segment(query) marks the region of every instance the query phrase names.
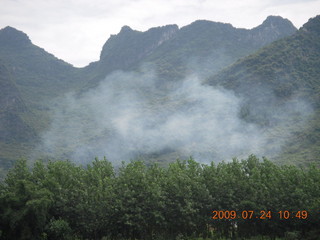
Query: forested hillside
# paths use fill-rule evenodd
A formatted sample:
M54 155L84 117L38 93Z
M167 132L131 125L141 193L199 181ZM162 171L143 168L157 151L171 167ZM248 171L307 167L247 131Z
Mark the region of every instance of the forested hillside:
M39 139L39 133L47 127L50 121L49 107L52 103L52 99L62 95L71 89L77 89L77 85L82 85L79 81L75 84L75 76L77 69L48 53L45 50L33 45L29 38L26 34L11 27L6 27L0 31L0 85L1 83L0 94L1 111L0 118L0 129L1 133L0 142L0 168L6 169L12 166L14 161L18 158L27 155L29 151L35 147L36 143Z
M26 34L11 27L0 30L0 58L3 66L2 83L15 86L11 88L0 88L1 96L7 96L16 100L15 104L19 108L8 108L0 114L0 126L4 127L0 148L1 167L5 169L11 166L16 159L22 156L34 158L41 157L47 154L39 145L47 144L43 139L50 131L58 114L61 118L61 111L65 111L64 118L66 122L77 122L86 129L89 120L93 125L97 118L87 109L82 108L83 117L79 111L76 115L69 109L58 109L67 101L65 95L83 96L97 89L102 82L116 71L128 71L134 74L155 72L158 80L156 87L162 89L169 89L191 74L197 74L201 78L211 75L242 57L252 53L261 47L277 39L293 34L297 30L290 21L279 17L270 16L259 26L250 30L235 28L229 24L200 20L179 29L176 25L152 28L145 32L136 31L127 26L123 27L119 33L110 37L103 46L99 61L91 63L86 67L79 69L55 57L44 50L34 45ZM84 144L103 145L102 139L109 141L105 129L100 129L96 135L89 134L63 147L50 152L50 156L54 155L68 159L76 149L83 149ZM169 92L165 92L161 98L150 99L150 101L157 104L151 108L167 106L174 111L176 105L182 105L182 101L171 101L168 97ZM157 156L169 150L162 149L151 154ZM6 106L6 97L1 100L1 106ZM61 137L66 139L71 136L63 136L64 132L60 130ZM150 98L155 93L147 89ZM98 154L91 151L90 159ZM144 84L148 85L151 80L146 78ZM178 154L173 154L169 159L175 159ZM117 105L106 107L107 111ZM145 88L138 84L135 88ZM75 103L81 102L74 97ZM104 106L108 106L109 102L104 102ZM168 152L177 152L174 148ZM130 85L124 82L123 86ZM93 129L94 125L88 128ZM131 91L125 87L126 91Z
M272 128L274 124L273 119L273 111L280 105L289 101L293 101L303 103L300 107L302 111L306 110L312 112L304 125L292 128L300 118L292 119L290 126L283 126L277 129L280 136L285 136L286 132L291 131L295 133L286 139L287 143L282 155L278 157L288 163L303 164L309 162L318 162L320 154L319 110L320 104L320 33L320 15L308 21L298 32L292 36L275 42L252 55L239 61L230 67L213 77L209 78L208 83L212 85L218 84L233 90L246 98L246 104L242 110L243 117L248 121L267 124L267 128Z

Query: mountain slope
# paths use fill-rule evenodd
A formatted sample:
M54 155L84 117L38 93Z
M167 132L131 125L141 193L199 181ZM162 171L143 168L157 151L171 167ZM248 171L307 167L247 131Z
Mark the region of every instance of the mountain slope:
M145 32L136 31L127 26L122 27L121 31L116 35L111 35L104 45L101 52L99 61L92 63L84 69L84 73L92 81L88 81L88 86L95 86L100 81L113 71L118 70L128 70L140 63L158 47L175 36L178 30L178 25L168 25L166 26L152 28Z
M295 134L288 139L286 145L283 149L283 153L280 158L287 161L302 163L319 161L320 151L320 113L319 115L320 106L320 16L311 19L296 33L290 37L275 42L269 46L262 49L256 53L236 63L215 76L208 79L208 83L212 85L221 85L236 92L246 98L246 106L243 112L245 118L249 121L261 123L263 119L271 124L269 117L274 109L279 105L289 101L293 101L307 103L307 105L301 106L301 111L307 111L307 108L311 108L313 113L302 127L294 129ZM280 135L284 135L287 129L282 127ZM267 100L269 103L265 104Z
M28 152L35 146L36 142L39 138L40 132L48 127L50 116L49 107L52 103L52 100L68 91L72 89L76 89L79 84L77 80L77 73L79 70L48 53L44 50L32 44L29 38L26 34L11 27L7 27L0 30L0 136L0 156L1 166L10 166L10 162L16 160L22 156L28 156Z
M297 30L290 21L279 17L270 16L259 26L250 30L234 28L231 24L227 24L202 20L198 20L180 29L175 25L170 25L156 28L152 28L145 32L135 31L125 25L118 34L110 37L103 47L99 61L91 64L86 68L90 75L96 76L87 85L94 86L109 73L115 70L138 70L142 64L147 64L148 67L153 67L163 80L172 80L182 78L191 72L195 72L202 76L207 76L218 71L239 59L252 53L261 47L275 40L291 35Z
M30 114L26 114L26 118L30 119L29 124L34 130L36 134L47 127L49 123L49 113L48 108L52 105L52 101L70 91L75 91L82 87L82 83L86 81L81 75L81 69L75 68L71 65L57 58L43 49L34 45L26 34L12 27L7 27L0 30L0 58L10 73L13 81L20 94L21 101L29 110Z
M95 154L104 155L113 159L125 159L136 156L167 161L173 160L199 146L204 151L203 158L214 156L218 159L227 158L222 148L217 149L217 145L210 147L210 143L201 144L202 139L212 139L212 135L204 138L201 134L209 135L201 126L197 131L193 130L196 125L206 126L203 122L196 122L205 116L209 128L214 132L209 116L216 118L212 112L205 113L211 109L207 101L218 102L209 90L204 90L196 83L183 83L191 73L199 75L201 80L204 76L214 73L254 51L268 42L294 33L296 29L289 21L279 17L269 17L263 24L251 30L237 29L228 24L200 20L180 29L173 25L157 28L153 28L145 32L134 31L128 27L123 27L119 34L110 37L103 48L100 61L93 63L83 70L88 74L88 83L76 97L71 99L75 104L62 104L61 109L57 109L57 115L61 116L61 111L66 113L63 117L63 126L59 124L61 117L55 119L53 126L44 137L52 145L48 148L59 149L63 152L70 150L67 154L78 161L84 161ZM253 131L249 130L249 134L243 132L232 109L236 104L236 100L225 107L231 110L220 114L227 115L234 120L234 124L229 123L230 129L236 129L240 134L236 136L227 130L227 141L222 141L222 133L218 134L219 142L232 142L232 137L254 135ZM181 116L188 121L194 119L195 123L184 123L192 128L187 131L199 139L196 144L192 137L177 139L185 131L178 126L170 132L167 128L173 127ZM188 95L181 94L180 87L189 89L195 97L189 100ZM110 74L113 70L125 70L114 73ZM149 134L150 126L155 130ZM149 136L150 142L144 142ZM101 116L97 120L93 116ZM73 128L75 121L77 128ZM77 115L76 110L82 114ZM194 115L188 115L193 111ZM145 133L138 137L141 132Z
M2 93L0 96L0 103L1 101L0 110L0 141L12 142L13 141L21 141L31 139L34 134L32 130L23 120L21 116L28 112L28 110L23 101L20 95L19 91L13 82L9 72L4 65L0 65L0 88Z
M16 160L19 155L24 152L25 148L21 146L24 142L33 141L36 134L34 130L29 124L28 118L33 116L32 115L29 110L24 103L22 99L19 91L14 83L13 79L10 73L4 64L0 60L0 88L1 90L0 99L0 161L1 163L0 168L7 168L12 166L12 162ZM0 171L0 179L1 177L1 169Z
M50 126L54 112L55 104L62 100L65 93L74 91L80 95L97 86L108 75L117 70L141 72L140 66L144 64L155 70L159 77L159 84L164 85L169 81L182 79L194 71L203 77L214 73L263 46L277 39L293 34L296 30L289 21L279 17L270 17L259 26L251 30L237 29L228 24L224 24L201 20L179 29L176 25L152 28L145 32L135 31L126 26L122 28L119 34L111 36L103 47L99 61L93 63L82 69L75 68L34 45L26 34L11 27L0 30L0 54L4 67L3 84L9 84L1 89L1 106L7 106L10 101L16 103L1 113L0 120L3 131L2 152L2 159L14 159L26 154L34 148L42 135ZM86 123L95 116L77 111L75 113L79 118L77 124ZM87 140L81 142L82 138L77 140L74 144L79 149ZM98 139L104 137L99 135L87 136L86 139ZM182 105L179 103L173 103L169 106ZM143 91L151 96L153 92ZM8 97L5 92L13 93ZM72 147L65 152L72 152ZM158 98L152 101L157 102Z
M261 47L277 39L293 34L297 30L290 21L279 17L270 16L259 26L250 30L234 28L231 24L227 24L201 20L196 21L180 29L175 38L159 47L153 54L148 57L147 61L155 62L158 67L158 71L163 77L171 79L182 77L194 72L204 77L215 73L239 59L252 53ZM172 67L172 72L164 73Z
M4 63L11 72L17 86L20 91L23 98L30 105L38 107L40 103L58 95L70 87L74 87L75 78L74 75L77 69L48 53L45 50L33 45L29 38L26 34L11 27L7 27L0 30L0 57Z

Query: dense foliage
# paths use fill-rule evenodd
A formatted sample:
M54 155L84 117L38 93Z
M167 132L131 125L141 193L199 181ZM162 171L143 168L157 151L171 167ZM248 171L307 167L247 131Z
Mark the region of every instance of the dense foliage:
M36 162L32 168L28 168L25 160L18 161L15 168L11 169L5 180L0 186L0 239L173 239L193 239L197 238L210 239L240 239L262 236L273 238L280 237L287 239L315 239L319 236L320 186L320 169L315 167L302 169L292 166L278 166L265 159L261 161L255 156L250 156L245 160L233 160L232 162L206 165L198 163L192 159L185 161L177 161L164 168L155 165L147 166L142 161L134 161L124 165L115 171L111 163L105 159L101 160L96 159L93 163L85 167L76 165L69 161L60 161L44 163L40 161ZM237 211L239 218L233 219L212 219L214 210L221 211ZM279 211L289 211L291 217L287 219L280 219ZM262 210L271 211L272 217L260 219ZM241 214L254 210L253 219L245 219ZM307 211L308 216L302 216L302 211Z
M48 53L44 49L34 46L26 34L11 27L7 27L0 30L0 133L0 180L3 175L1 172L7 170L18 157L27 155L30 150L34 147L41 131L49 126L49 116L50 114L48 105L52 105L52 99L62 95L71 89L76 89L78 85L81 85L80 80L76 79L79 73L79 70Z
M287 140L286 145L282 150L281 155L276 157L286 163L307 164L310 162L319 162L320 146L319 122L320 116L320 89L319 85L320 67L320 36L319 32L320 26L320 15L309 20L301 29L291 36L277 41L249 56L238 61L234 64L208 79L208 83L212 85L220 85L228 89L231 89L245 99L246 104L243 110L242 117L248 121L266 126L269 131L272 127L272 117L276 108L280 105L289 101L302 102L307 103L313 111L312 117L305 119L304 127L295 126L296 120L292 121L286 126L276 127L280 138L289 132L293 133ZM306 107L300 107L304 111Z

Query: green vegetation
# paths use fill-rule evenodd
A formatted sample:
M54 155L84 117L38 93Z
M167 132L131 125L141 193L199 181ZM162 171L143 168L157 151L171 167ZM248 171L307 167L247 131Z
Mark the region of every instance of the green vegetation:
M269 25L275 25L276 18L270 18L262 25L252 30L234 29L232 25L200 21L179 29L175 26L150 29L146 32L136 32L125 26L118 35L110 37L103 49L100 60L82 69L77 69L33 45L25 34L9 27L0 31L0 239L157 239L318 239L320 223L320 171L318 166L310 166L310 162L319 165L320 147L320 87L319 83L320 69L320 16L310 21L294 35L276 42L256 52L258 48L279 38L291 35L296 29L279 19L281 27L272 33ZM288 165L278 166L266 159L259 160L255 155L240 161L236 159L228 163L202 165L191 159L158 166L148 159L147 164L140 161L133 161L116 169L107 159L97 160L87 166L79 166L69 161L36 161L31 168L26 160L19 160L12 169L13 163L19 156L28 156L28 152L35 149L41 132L49 126L50 106L67 92L72 91L82 94L98 84L108 74L115 70L125 70L136 71L142 62L154 67L163 85L172 80L181 79L191 72L198 72L200 76L218 75L208 78L208 83L231 89L245 100L239 116L246 121L255 123L279 137L286 138L286 146L278 158ZM286 106L286 102L291 100L304 101L311 105L313 115L301 121L304 116L296 116L284 126L277 126L274 111L278 105ZM174 155L174 149L152 154L167 158ZM79 140L80 145L100 136L88 136ZM238 217L226 219L226 211L236 211ZM64 149L62 153L53 152L54 157L65 156L71 149ZM229 68L226 66L251 53L255 53L239 61ZM218 211L218 219L213 219L214 211ZM284 219L289 212L289 219Z
M209 78L207 82L212 85L219 85L232 90L245 99L245 103L242 110L242 117L249 122L253 122L266 127L267 131L272 131L274 119L269 118L274 115L274 110L280 105L284 104L289 101L302 102L307 103L314 113L310 117L305 119L304 127L297 125L295 120L291 121L288 119L287 126L277 127L278 135L286 138L286 145L283 149L282 154L276 158L286 163L301 165L307 164L310 162L319 162L320 142L319 114L320 104L320 36L319 32L320 26L320 15L309 20L301 29L291 36L277 41L249 56L238 61L231 66L225 69L216 75ZM306 106L300 106L302 111L307 110Z
M200 77L206 77L214 74L233 63L237 60L253 53L262 47L280 38L292 35L297 30L290 21L277 17L268 17L261 25L250 30L234 28L231 24L218 23L209 21L201 20L196 21L180 29L170 41L166 41L147 57L144 61L153 64L160 77L166 80L173 80L185 77L195 73ZM274 29L270 30L270 25L274 25L277 30Z
M163 81L163 85L167 81L172 81L186 77L191 73L195 73L201 76L208 76L215 73L233 63L238 59L253 53L260 48L277 39L292 35L297 29L293 26L291 22L280 17L270 17L258 27L250 30L233 28L233 25L202 20L201 19L179 29L176 25L169 25L161 27L152 28L145 32L141 32L133 30L125 25L117 35L112 35L104 45L98 62L94 62L84 69L90 80L85 87L96 86L106 75L115 70L130 70L139 71L141 66L146 63L148 67L152 67ZM270 25L275 26L270 31Z
M78 166L68 161L45 162L37 161L31 169L27 167L26 160L19 160L14 168L10 170L5 180L0 186L0 239L173 239L315 239L319 236L320 212L320 169L315 167L303 169L292 166L278 166L265 159L261 161L253 155L244 160L233 159L233 162L206 165L200 164L192 159L185 161L178 160L165 168L154 165L146 166L142 161L132 161L115 171L111 163L106 160L96 160L86 167ZM214 211L236 211L238 217L234 219L223 217L212 219L215 215ZM266 216L260 211L266 211ZM289 211L290 217L286 219Z
M80 70L70 65L48 53L44 49L34 46L26 34L11 27L7 27L0 30L0 168L7 169L18 157L28 155L30 150L33 149L39 139L40 132L47 128L49 124L50 113L49 109L54 99L65 94L66 92L77 89L81 87ZM2 174L0 170L0 180Z
M140 71L141 65L152 66L161 80L161 87L170 87L170 81L183 78L191 72L196 72L201 76L207 76L214 73L241 58L254 52L259 48L277 39L293 34L297 30L290 22L280 17L270 17L258 27L251 30L237 29L228 24L217 23L208 21L197 21L180 29L175 25L152 28L145 32L134 31L128 27L123 27L119 34L111 36L103 47L99 61L91 63L87 67L79 69L57 58L43 49L34 45L26 34L11 27L7 27L0 30L0 145L0 168L6 170L19 156L28 156L35 151L35 147L40 140L41 133L49 128L52 115L51 109L68 91L82 94L95 87L109 74L116 70ZM82 144L86 144L86 139L79 139ZM65 155L73 149L66 149ZM90 136L97 139L102 136ZM275 28L270 28L271 24Z

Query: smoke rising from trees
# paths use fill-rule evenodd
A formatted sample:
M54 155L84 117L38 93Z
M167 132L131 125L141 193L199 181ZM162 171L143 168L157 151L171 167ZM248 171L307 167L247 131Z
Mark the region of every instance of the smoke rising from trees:
M275 138L276 132L246 121L242 118L240 112L245 101L243 97L236 96L234 92L220 87L214 87L202 84L201 80L195 74L179 81L166 81L159 79L154 71L144 68L139 72L129 72L117 71L109 75L101 82L99 86L81 94L70 93L63 99L58 100L52 110L52 119L50 129L43 133L40 149L52 154L66 152L69 159L82 163L92 160L96 156L101 157L105 156L110 160L115 162L129 160L143 155L162 154L169 154L174 157L185 157L192 156L202 162L228 160L235 156L240 157L253 153L259 155L268 155L270 150L267 146L271 142L273 154L281 149L283 142L282 138ZM291 119L293 115L308 115L307 105L300 102L298 104L293 101L276 108L273 112L279 117L270 116L270 119L278 119L273 124L277 129L289 122L283 123L281 119Z

